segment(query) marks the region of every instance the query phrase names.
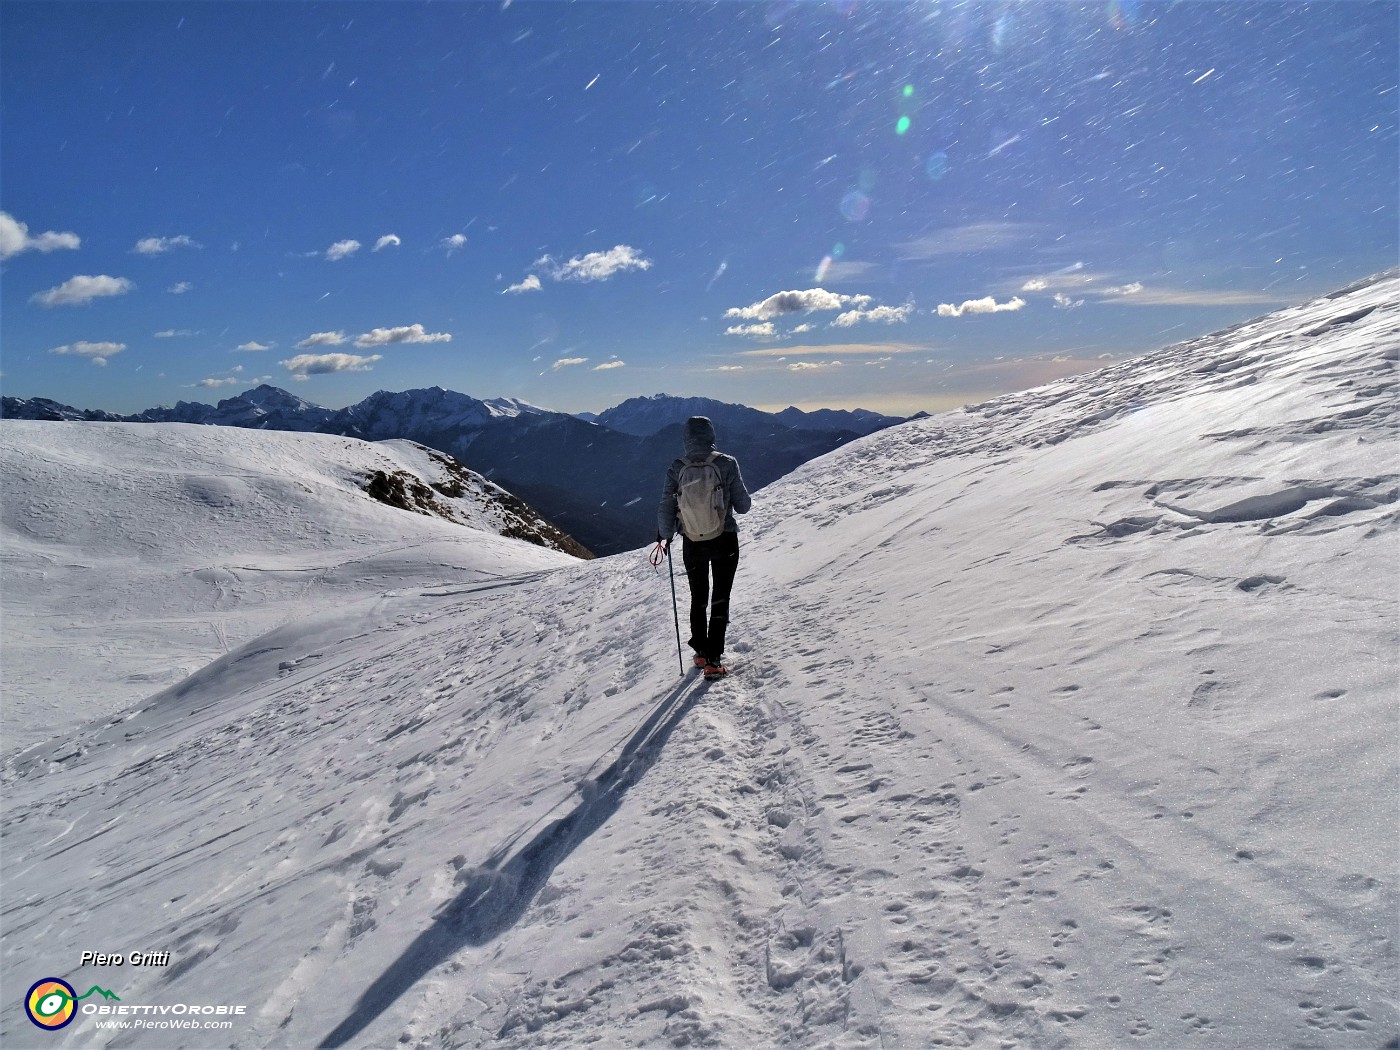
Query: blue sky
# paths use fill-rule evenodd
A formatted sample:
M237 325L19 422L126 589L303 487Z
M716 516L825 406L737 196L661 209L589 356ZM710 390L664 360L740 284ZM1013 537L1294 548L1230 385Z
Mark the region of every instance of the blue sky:
M937 410L1021 388L1231 324L1397 264L1397 8L1393 2L717 3L20 3L0 3L0 358L4 392L126 412L182 399L212 401L266 380L334 408L378 390L434 385L580 412L662 390L754 404Z

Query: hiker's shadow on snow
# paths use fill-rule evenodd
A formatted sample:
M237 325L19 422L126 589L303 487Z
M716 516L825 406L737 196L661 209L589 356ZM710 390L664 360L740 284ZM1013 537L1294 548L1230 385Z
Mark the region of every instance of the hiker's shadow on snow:
M553 870L617 811L627 790L640 781L659 757L669 737L704 690L702 683L683 681L661 700L624 746L617 758L596 777L580 786L583 798L570 813L546 825L532 840L512 853L514 838L499 846L481 866L460 871L457 880L465 883L461 892L435 914L432 924L361 995L350 1015L323 1039L321 1047L339 1047L352 1040L428 972L462 948L486 944L514 925L547 881Z

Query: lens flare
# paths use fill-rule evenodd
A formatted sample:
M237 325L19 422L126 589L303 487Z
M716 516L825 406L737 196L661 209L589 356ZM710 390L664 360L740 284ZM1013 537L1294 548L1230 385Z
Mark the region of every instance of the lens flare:
M907 116L901 116L896 123L896 134L901 136L907 133L911 125L911 119Z
M946 153L942 151L938 151L930 155L925 165L925 173L929 179L936 182L941 180L947 175L949 164L949 159Z
M854 190L847 194L841 201L840 210L843 216L847 221L856 222L865 220L869 215L872 203L870 198L863 192L859 190Z

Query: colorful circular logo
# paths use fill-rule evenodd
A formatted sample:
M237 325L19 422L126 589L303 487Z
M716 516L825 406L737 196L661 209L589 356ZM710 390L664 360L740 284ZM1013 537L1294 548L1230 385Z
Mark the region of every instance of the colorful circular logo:
M55 978L46 978L37 982L30 988L25 1001L26 1014L35 1025L47 1030L56 1030L64 1027L72 1021L76 1011L76 993L73 987L63 980Z

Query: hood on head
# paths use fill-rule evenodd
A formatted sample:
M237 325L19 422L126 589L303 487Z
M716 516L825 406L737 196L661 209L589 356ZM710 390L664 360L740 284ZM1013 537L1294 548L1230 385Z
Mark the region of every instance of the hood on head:
M685 449L687 456L703 456L714 450L716 443L715 431L711 420L703 416L694 416L686 421L684 435Z

